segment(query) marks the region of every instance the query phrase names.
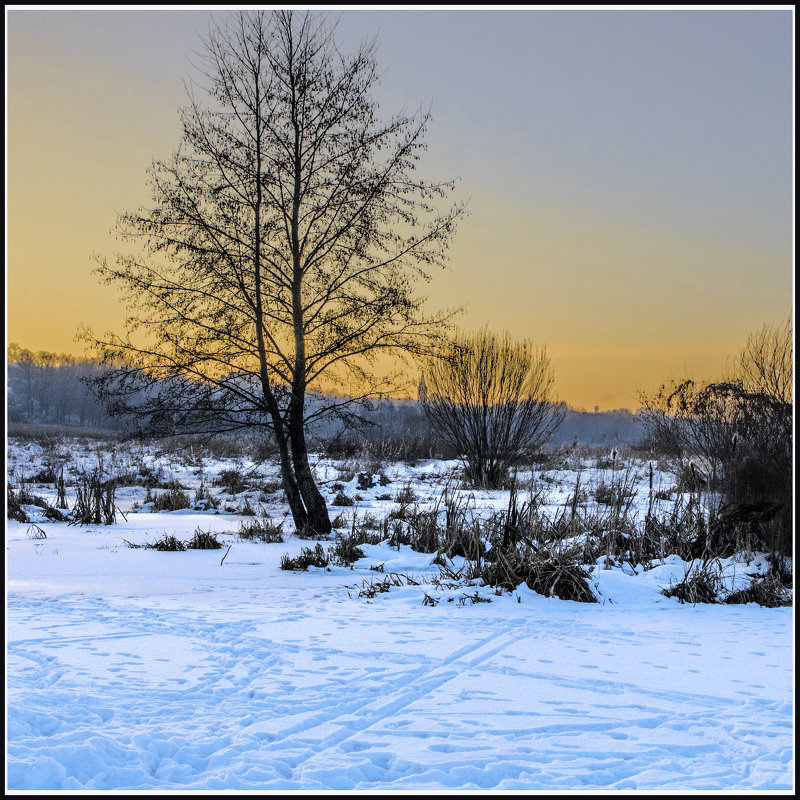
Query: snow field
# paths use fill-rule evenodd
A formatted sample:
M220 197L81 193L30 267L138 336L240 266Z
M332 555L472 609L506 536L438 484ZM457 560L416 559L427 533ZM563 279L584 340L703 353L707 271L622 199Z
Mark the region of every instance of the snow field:
M283 544L243 541L234 535L243 516L193 512L127 513L146 490L136 486L119 494L127 517L113 526L80 528L38 520L48 538L29 539L25 523L8 522L6 549L7 788L11 790L642 790L791 792L793 785L793 609L716 605L691 607L659 593L688 566L674 555L648 571L628 565L592 572L601 604L581 604L543 597L523 587L498 596L490 587L448 588L427 583L438 571L428 555L381 545L361 545L367 556L354 565L296 573L279 570L281 556L315 544L290 537ZM387 511L395 504L373 499L386 491L394 497L408 479L420 497L436 493L416 472L397 465L391 485L359 492L350 481L344 491L365 496L358 513ZM229 550L161 552L127 547L171 534L187 540L196 528L215 531ZM415 579L368 599L357 595L360 588L393 572ZM504 508L508 493L475 493L476 508ZM725 567L739 577L759 568L759 555L749 564L732 559ZM283 513L278 500L267 507L277 521ZM425 593L437 596L437 606L422 606ZM492 602L473 604L465 597L474 593ZM172 465L182 483L191 478ZM447 472L442 463L424 469ZM220 465L206 465L208 478Z

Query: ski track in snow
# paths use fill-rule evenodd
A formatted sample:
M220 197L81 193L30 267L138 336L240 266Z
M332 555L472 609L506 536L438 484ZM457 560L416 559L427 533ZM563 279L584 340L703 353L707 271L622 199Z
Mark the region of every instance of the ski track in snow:
M694 634L674 616L660 632L641 629L654 615L611 613L611 621L595 614L583 624L572 615L540 613L503 620L482 617L477 608L426 616L431 609L414 608L413 626L386 603L364 623L364 603L318 592L315 613L300 612L291 602L233 605L227 621L222 596L207 610L114 604L98 599L43 599L8 609L25 634L9 642L9 788L412 789L455 787L470 789L646 789L791 789L792 704L771 698L763 684L749 681L757 664L777 666L778 653L751 652L738 678L720 684L735 695L711 692L713 675L692 684L692 656L708 644L705 624ZM719 619L713 624L721 647L739 647L749 626ZM630 659L638 647L650 657L633 666ZM363 628L356 639L347 636L356 624ZM93 619L92 628L81 634L85 619Z

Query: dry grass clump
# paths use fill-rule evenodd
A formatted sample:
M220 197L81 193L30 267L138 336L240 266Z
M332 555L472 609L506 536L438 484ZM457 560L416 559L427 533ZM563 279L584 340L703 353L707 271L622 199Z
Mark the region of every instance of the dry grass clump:
M198 528L195 531L191 540L185 542L186 549L199 549L206 550L221 549L222 544L211 531L207 532L203 531Z
M793 605L792 590L792 573L786 558L772 554L768 559L770 566L769 570L762 575L752 573L750 585L736 592L730 593L724 602L728 604L741 604L754 602L767 607L778 607L789 606Z
M280 543L284 541L282 532L283 524L282 522L277 525L267 518L261 519L253 519L246 522L242 522L238 534L239 538L248 541L260 541L266 543Z
M338 535L335 544L327 550L330 559L335 565L349 567L356 561L365 557L364 551L357 546L361 543L357 537L350 536L346 537Z
M287 552L283 555L280 566L281 570L301 571L305 571L311 566L322 568L327 567L329 563L329 559L321 544L317 543L314 549L307 548L303 548L299 556L295 558L291 558Z
M662 590L662 594L667 597L676 597L680 603L690 603L694 605L698 603L705 603L710 604L719 602L719 593L722 585L719 562L715 560L709 560L695 566L693 562L689 565L682 580Z
M115 484L114 480L101 481L99 469L95 469L90 475L84 475L76 488L76 500L71 512L71 524L87 525L94 524L112 525L116 520L115 491Z
M160 551L183 551L187 549L185 543L177 538L173 535L167 535L152 543L146 543L144 546L145 549L154 549Z
M148 492L146 502L150 502L152 496L152 511L154 512L182 510L191 507L190 498L177 482L174 482L167 491L158 494L153 497L148 487Z
M518 548L505 553L500 549L495 550L495 559L485 564L475 577L479 577L488 585L512 591L524 582L532 590L544 596L589 603L599 602L589 587L590 574L576 562L576 553L570 551L559 553L548 551L523 551Z
M341 488L331 503L332 506L345 507L353 506L356 502L344 492Z
M246 478L239 469L233 468L231 469L222 470L213 482L214 485L222 487L229 494L234 495L246 490L249 486Z
M752 579L750 585L725 597L725 604L744 604L753 602L766 607L783 607L792 605L791 588L784 585L776 574L770 572L766 574Z
M34 504L34 500L39 499L30 494L23 488L17 490L9 483L7 489L7 518L18 522L25 523L31 522L28 517L22 506L27 505Z
M401 573L387 573L384 578L378 580L372 579L363 581L357 595L360 598L373 599L377 594L389 592L393 586L414 585L419 585L417 581L405 574Z
M394 501L401 507L406 507L415 502L418 499L409 482L398 491Z

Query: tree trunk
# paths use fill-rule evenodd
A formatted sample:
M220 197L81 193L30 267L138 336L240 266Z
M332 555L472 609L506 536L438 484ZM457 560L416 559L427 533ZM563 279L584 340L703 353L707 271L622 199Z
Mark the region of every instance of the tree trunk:
M317 486L308 461L308 454L304 429L304 402L294 395L291 402L289 420L289 431L294 469L294 475L308 515L308 528L316 534L326 536L331 532L332 528L325 500Z
M309 519L292 466L286 434L283 428L283 421L279 420L275 426L275 432L276 442L279 448L281 473L283 486L293 519L296 531L303 532L309 527Z

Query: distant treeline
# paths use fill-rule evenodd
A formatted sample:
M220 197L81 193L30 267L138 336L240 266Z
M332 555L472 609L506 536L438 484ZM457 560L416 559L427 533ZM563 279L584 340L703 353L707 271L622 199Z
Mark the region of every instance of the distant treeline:
M7 418L9 423L53 424L124 431L131 426L125 418L108 416L102 404L94 396L85 381L100 374L105 368L100 362L44 351L34 352L10 343L8 350ZM383 400L373 402L358 413L363 421L347 431L336 421L314 425L312 434L321 441L339 440L343 447L355 447L360 442L378 442L388 439L415 439L419 450L431 451L433 455L445 455L430 428L421 407L415 400ZM577 442L589 445L635 444L644 438L644 431L639 418L627 409L594 413L567 408L565 418L549 443L555 446ZM311 410L320 401L309 401Z
M104 367L96 361L77 359L71 356L43 351L34 352L11 343L7 352L7 421L12 424L21 422L80 426L84 427L125 429L125 420L113 419L106 414L103 406L94 397L83 380L97 375Z
M412 400L381 400L373 402L371 410L363 410L359 413L366 423L357 432L344 430L332 424L314 431L318 438L325 440L338 435L342 442L350 442L354 448L361 437L374 443L386 439L415 438L420 445L415 450L432 450L432 456L451 457L430 427L420 404ZM593 413L567 408L563 421L549 442L549 446L558 446L575 442L587 445L603 445L638 444L645 438L645 432L639 417L626 409Z

